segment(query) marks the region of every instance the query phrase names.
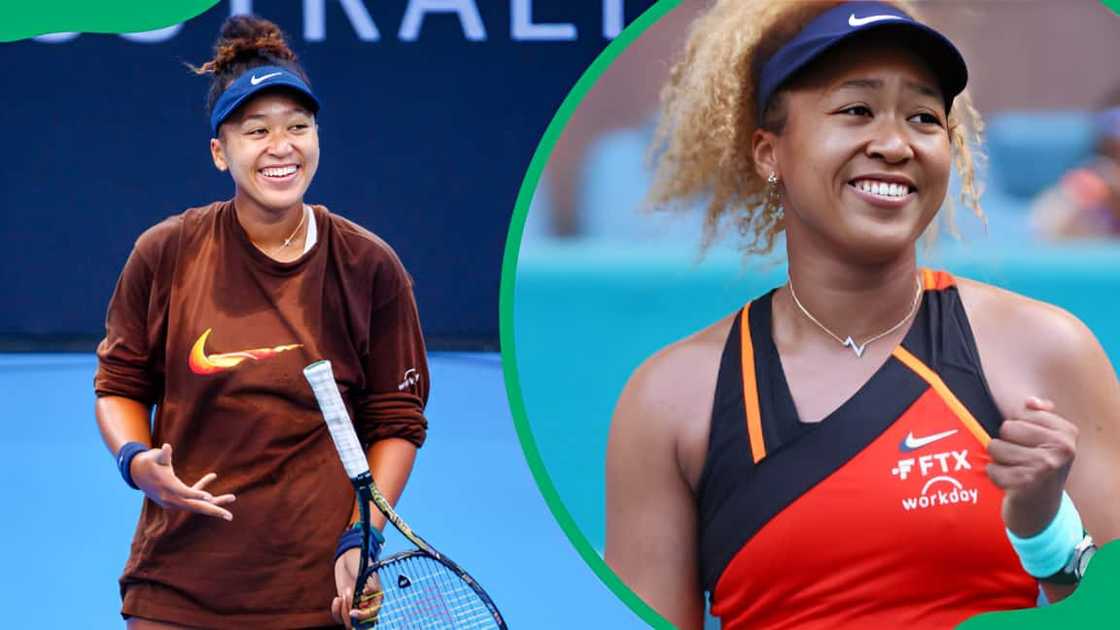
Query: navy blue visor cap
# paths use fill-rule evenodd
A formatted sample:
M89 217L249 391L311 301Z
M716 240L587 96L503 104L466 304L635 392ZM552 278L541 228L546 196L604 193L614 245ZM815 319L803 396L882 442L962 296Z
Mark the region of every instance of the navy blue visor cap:
M218 130L221 124L226 121L240 105L262 90L280 88L290 89L306 99L311 106L313 115L319 111L320 105L310 88L301 78L289 69L278 66L261 66L246 71L230 84L217 100L211 112L210 123L213 138L218 136Z
M763 66L757 92L758 117L760 121L775 92L798 72L820 56L843 42L870 32L896 31L906 33L909 37L907 41L921 57L927 61L938 80L945 102L946 113L950 110L954 98L963 91L967 83L967 68L963 57L950 40L937 31L915 20L899 9L885 2L846 2L825 12L810 22L790 41L775 53Z

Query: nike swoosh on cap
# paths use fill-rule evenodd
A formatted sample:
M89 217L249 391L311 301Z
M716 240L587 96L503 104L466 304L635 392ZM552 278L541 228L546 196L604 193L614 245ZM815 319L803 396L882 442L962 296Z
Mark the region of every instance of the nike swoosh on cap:
M950 436L958 432L957 428L950 430L919 438L914 437L913 433L909 432L902 442L899 447L901 452L909 452L930 444L937 441Z
M904 17L893 15L878 15L861 18L857 18L854 14L850 14L848 22L851 27L859 27L871 23L884 20L904 20Z
M250 81L253 86L255 86L264 81L270 78L281 75L283 72L274 72L258 77L254 75L250 77Z

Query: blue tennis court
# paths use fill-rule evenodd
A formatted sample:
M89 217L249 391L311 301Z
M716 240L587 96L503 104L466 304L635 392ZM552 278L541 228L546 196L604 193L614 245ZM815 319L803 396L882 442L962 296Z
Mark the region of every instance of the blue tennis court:
M523 457L510 417L498 354L464 353L431 353L432 392L428 412L430 433L398 510L417 531L466 568L487 588L513 628L639 628L645 625L610 593L574 552L540 496ZM124 564L141 503L141 495L125 486L99 436L93 414L92 380L97 361L92 354L0 354L0 395L8 404L4 435L7 457L0 466L6 516L0 527L8 569L0 580L0 606L22 615L27 625L52 625L43 615L62 613L81 628L121 628L117 579ZM407 547L395 530L388 535L387 554Z

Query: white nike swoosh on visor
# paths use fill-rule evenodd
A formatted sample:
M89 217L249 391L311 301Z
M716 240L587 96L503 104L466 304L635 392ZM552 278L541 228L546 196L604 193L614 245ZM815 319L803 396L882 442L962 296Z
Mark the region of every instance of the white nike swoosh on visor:
M281 75L283 72L274 72L258 77L254 75L250 78L251 85L255 86L264 81L270 78Z
M857 27L878 21L887 20L902 20L906 18L900 16L890 15L879 15L862 18L857 18L854 14L850 14L848 22L851 27Z
M949 436L957 433L958 429L954 429L920 438L915 438L912 432L908 433L903 443L907 449L914 450L922 447Z

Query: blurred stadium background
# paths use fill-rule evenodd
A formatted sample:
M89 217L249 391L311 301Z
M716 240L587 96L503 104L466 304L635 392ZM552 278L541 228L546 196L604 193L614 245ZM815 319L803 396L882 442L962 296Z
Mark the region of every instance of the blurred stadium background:
M701 213L644 213L642 201L652 177L644 158L655 124L657 93L692 18L708 3L701 0L684 0L678 9L654 25L604 73L564 130L533 199L519 256L512 323L521 391L532 432L547 470L564 503L592 545L601 552L604 533L603 470L608 429L614 404L629 374L652 352L734 311L751 298L785 281L783 257L743 258L734 229L724 230L725 238L700 259ZM1095 332L1115 363L1120 359L1120 243L1108 237L1053 242L1037 232L1029 218L1036 199L1070 170L1092 159L1097 133L1096 112L1112 98L1120 97L1120 17L1095 0L1002 0L980 1L935 0L917 3L926 19L955 40L970 64L970 90L987 123L986 225L965 211L956 212L962 240L943 235L921 255L922 262L1060 305L1084 320Z

